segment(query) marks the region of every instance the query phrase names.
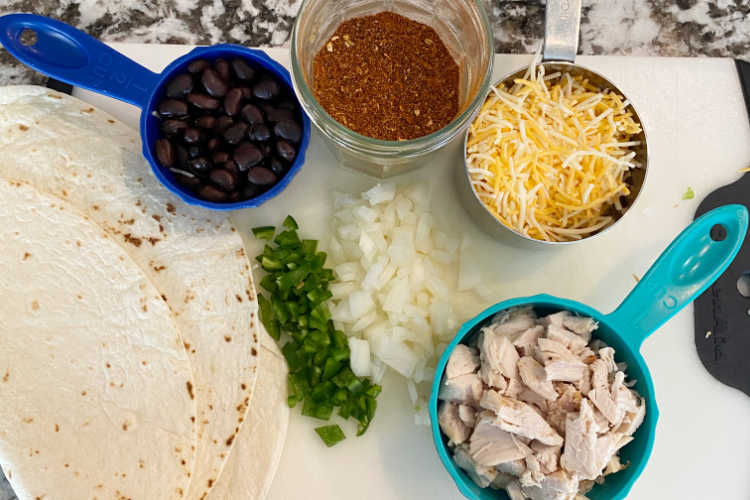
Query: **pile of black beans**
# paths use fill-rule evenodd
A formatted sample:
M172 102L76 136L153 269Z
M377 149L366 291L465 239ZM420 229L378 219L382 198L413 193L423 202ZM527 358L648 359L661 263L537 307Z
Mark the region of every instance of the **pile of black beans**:
M200 198L211 202L228 203L251 199L268 190L285 175L296 156L303 132L300 111L290 90L262 68L255 67L242 58L209 60L196 59L187 66L187 72L176 75L166 85L164 98L157 107L156 116L161 119L160 128L163 136L155 142L154 151L158 162L173 173L176 180Z

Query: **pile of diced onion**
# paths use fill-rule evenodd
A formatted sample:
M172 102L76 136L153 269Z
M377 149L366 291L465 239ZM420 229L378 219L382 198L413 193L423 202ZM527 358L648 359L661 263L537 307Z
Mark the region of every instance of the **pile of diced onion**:
M427 190L423 187L413 186L397 189L394 184L380 184L358 196L334 193L334 216L332 220L332 238L329 245L327 266L333 269L337 281L331 284L331 314L336 326L350 336L351 366L354 373L360 376L371 376L379 382L389 367L407 378L410 397L417 411L416 422L427 424L426 398L439 356L462 322L470 318L482 305L471 288L478 283L477 274L467 271L459 275L459 258L463 241L460 237L442 232L429 210Z
M523 78L516 79L513 86L493 88L470 129L467 144L467 164L473 187L486 207L505 225L526 236L544 241L568 241L580 239L597 232L613 223L617 213L623 211L621 198L630 194L628 183L631 169L639 168L633 148L641 144L632 138L641 132L640 126L633 118L628 102L614 92L599 89L580 76L557 72L546 75L544 66L533 63Z

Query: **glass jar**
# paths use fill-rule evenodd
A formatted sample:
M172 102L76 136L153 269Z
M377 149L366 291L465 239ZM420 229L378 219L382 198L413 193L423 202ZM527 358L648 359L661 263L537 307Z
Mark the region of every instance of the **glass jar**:
M291 46L292 78L295 91L304 109L325 138L327 145L342 164L378 177L390 177L426 164L435 152L465 130L475 112L486 96L490 83L494 53L494 44L490 22L481 0L305 0L301 6L293 32ZM312 89L312 69L314 57L343 21L353 18L376 14L383 11L391 11L434 28L459 67L459 112L454 120L442 129L423 137L400 141L387 141L370 138L352 131L335 120L318 103Z

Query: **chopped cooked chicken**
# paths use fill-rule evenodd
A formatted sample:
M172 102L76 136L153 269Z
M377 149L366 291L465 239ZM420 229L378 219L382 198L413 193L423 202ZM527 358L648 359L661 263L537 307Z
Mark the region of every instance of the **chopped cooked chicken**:
M499 464L525 458L531 450L520 442L510 433L503 430L496 424L490 411L480 417L476 427L469 440L469 451L471 456L477 463L487 466L495 466Z
M482 363L480 369L479 374L482 381L491 388L504 392L508 385L507 381L500 371L493 370L488 363Z
M466 425L472 428L476 425L476 410L472 407L468 405L463 404L458 406L458 415L460 420Z
M523 486L523 492L528 500L571 500L575 498L578 493L579 483L578 479L568 474L564 471L558 470L544 477L538 486Z
M520 333L535 325L536 321L536 315L532 308L516 308L497 314L493 320L492 328L495 333L509 337L513 339Z
M563 326L584 338L587 343L591 341L591 335L598 327L598 323L591 318L572 315L569 315L563 319Z
M445 372L445 376L449 379L454 378L459 376L476 372L479 367L479 357L476 349L460 344L455 347L446 365Z
M523 492L519 481L516 480L511 482L507 485L506 490L510 499L511 500L526 500L526 497Z
M469 404L476 406L482 394L483 388L482 382L478 375L473 373L463 375L445 380L440 389L439 394L439 399L452 402Z
M493 371L502 373L506 378L513 379L518 378L517 365L520 356L507 336L486 328L482 332L479 344L480 353L480 357L483 364L488 364Z
M460 445L454 448L454 460L457 466L465 471L476 484L483 488L488 487L497 476L497 472L494 468L483 466L472 459L465 445Z
M545 328L541 325L536 325L526 330L518 335L513 342L513 344L523 356L531 356L535 351L538 339L544 334Z
M460 444L466 441L472 433L471 428L459 418L459 408L456 404L449 402L441 402L438 411L438 423L443 433L455 444Z
M549 474L559 469L559 460L561 453L561 446L552 446L546 445L537 441L533 441L530 446L536 457L544 474Z
M632 388L636 381L626 379L626 364L615 362L615 351L599 339L591 339L598 326L596 321L562 311L538 319L531 308L517 308L497 314L490 325L481 329L475 347L458 346L449 360L439 397L442 401L437 417L458 465L480 486L505 490L512 500L586 500L585 495L594 484L603 482L606 475L616 473L624 468L618 455L620 449L633 440L633 435L645 419L646 401Z
M547 338L553 340L560 342L562 344L575 354L577 354L587 347L587 341L580 336L570 331L563 326L552 324L550 324L547 329Z
M586 364L566 350L562 352L568 353L562 355L555 351L560 346L565 347L557 342L542 338L539 339L540 348L538 351L543 362L548 380L553 381L579 382L584 377L584 373L587 368ZM545 348L551 348L555 350L545 350Z
M519 359L517 366L521 379L526 386L544 399L554 401L558 396L552 382L547 380L544 367L533 358L529 356L525 356Z
M504 430L531 439L535 439L545 444L552 445L561 445L563 441L562 437L529 405L520 401L505 397L494 391L488 389L480 400L480 407L494 411L496 418L496 423Z

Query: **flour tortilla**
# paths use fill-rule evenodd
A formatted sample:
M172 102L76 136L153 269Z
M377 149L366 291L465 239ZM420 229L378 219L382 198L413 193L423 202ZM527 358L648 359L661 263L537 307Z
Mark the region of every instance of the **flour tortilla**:
M52 498L179 498L187 491L194 462L197 426L189 418L197 411L189 389L194 384L189 361L173 319L158 290L144 276L136 264L100 228L74 212L70 205L43 194L26 184L0 179L0 239L3 250L0 259L0 430L0 461L14 490L21 499Z
M209 494L209 500L229 500L236 499L259 500L266 497L270 488L281 458L288 426L289 412L287 401L287 378L288 370L286 362L275 342L266 332L261 323L259 330L262 352L258 372L259 380L254 392L250 410L246 421L241 429L224 470L217 484Z
M198 430L196 465L187 499L200 500L217 481L246 416L255 383L260 344L257 329L257 304L249 264L241 238L226 215L185 204L159 184L141 155L141 144L137 133L108 115L77 99L42 87L19 86L0 88L0 176L29 182L42 191L67 200L101 227L122 246L160 291L170 307L189 353L194 372Z

